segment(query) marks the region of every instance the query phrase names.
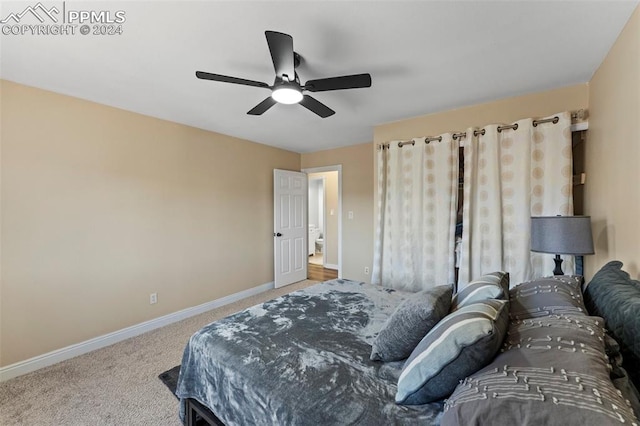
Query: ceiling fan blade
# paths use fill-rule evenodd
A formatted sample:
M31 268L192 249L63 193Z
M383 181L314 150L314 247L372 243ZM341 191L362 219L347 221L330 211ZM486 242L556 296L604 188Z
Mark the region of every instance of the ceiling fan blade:
M312 80L306 82L304 89L308 91L315 92L349 89L370 87L372 82L370 74L359 74Z
M302 100L300 102L301 105L323 118L326 118L336 113L334 111L325 105L314 98L308 95L304 95Z
M247 114L252 115L261 115L277 103L271 96L269 96L257 105L254 108L247 112Z
M196 71L196 77L200 79L216 81L251 86L267 88L271 88L268 84L261 82L239 78L199 71Z
M293 48L293 40L290 35L273 31L265 31L266 36L276 75L280 77L287 75L289 81L295 81L294 53Z

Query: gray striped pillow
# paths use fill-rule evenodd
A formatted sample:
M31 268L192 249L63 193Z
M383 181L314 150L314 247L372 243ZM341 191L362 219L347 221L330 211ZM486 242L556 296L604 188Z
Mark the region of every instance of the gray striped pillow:
M498 351L504 338L508 324L508 301L490 299L463 307L445 317L423 338L406 362L399 379L396 397L396 403L410 405L423 404L441 399L451 394L460 380L477 371L489 363Z
M462 307L470 304L488 299L501 299L508 300L509 294L509 274L503 271L499 271L483 275L477 279L470 282L460 291L453 296L451 307L452 312Z

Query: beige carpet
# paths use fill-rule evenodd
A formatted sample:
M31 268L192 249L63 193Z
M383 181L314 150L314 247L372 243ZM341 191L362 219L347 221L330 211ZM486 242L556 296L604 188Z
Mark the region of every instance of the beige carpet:
M166 425L179 426L178 401L156 376L180 363L184 347L190 336L204 325L256 304L308 286L316 282L308 280L279 289L275 289L135 337L110 346L10 380L0 384L0 426L19 425L119 425Z

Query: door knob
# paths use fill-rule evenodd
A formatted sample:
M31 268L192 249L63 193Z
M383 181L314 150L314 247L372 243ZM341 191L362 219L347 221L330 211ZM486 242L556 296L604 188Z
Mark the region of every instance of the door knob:
M277 237L281 237L282 235L282 234L278 232L279 233L274 233L274 236Z

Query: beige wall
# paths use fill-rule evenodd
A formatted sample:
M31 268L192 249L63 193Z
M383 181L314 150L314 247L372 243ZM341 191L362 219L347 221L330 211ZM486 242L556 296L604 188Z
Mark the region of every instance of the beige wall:
M376 126L374 130L374 143L386 142L394 140L401 140L425 136L434 136L447 132L453 131L457 132L465 130L469 127L479 127L494 123L511 123L519 119L531 117L541 117L568 110L576 110L588 107L588 88L586 83L559 89L504 99L472 106L431 114Z
M371 142L358 145L306 154L302 154L301 165L302 169L338 165L342 165L342 245L343 249L342 270L343 278L369 282L371 274L364 274L364 267L371 268L372 263L373 243L373 235L371 231L373 226L373 152ZM348 218L348 211L353 211L353 219Z
M273 168L300 170L300 154L282 150L4 81L1 85L1 188L2 216L0 362L3 366L268 282L273 281ZM157 291L158 304L149 305L149 294Z
M640 6L635 11L623 31L592 79L589 85L590 112L589 129L586 144L586 160L585 213L591 215L596 255L585 257L587 279L607 262L614 259L624 262L624 269L636 279L640 279L640 190L637 186L640 182L640 54Z
M310 173L309 178L325 178L325 199L326 221L324 224L324 245L323 249L324 263L331 265L338 266L338 243L339 239L338 233L339 229L338 216L339 196L338 191L339 187L338 182L338 171Z

